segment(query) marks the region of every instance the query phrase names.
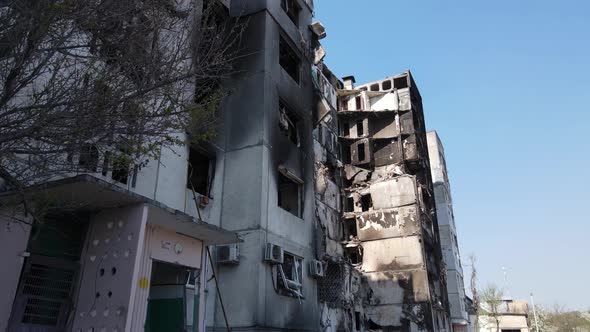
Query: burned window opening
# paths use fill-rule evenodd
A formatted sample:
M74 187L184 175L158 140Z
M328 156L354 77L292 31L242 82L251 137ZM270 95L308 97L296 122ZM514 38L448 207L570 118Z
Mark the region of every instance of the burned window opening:
M379 84L374 84L370 86L370 91L379 91Z
M391 80L387 80L382 82L382 90L390 90L392 88L392 84Z
M344 252L346 257L349 259L351 264L354 265L358 265L362 264L362 247L360 246L356 246L352 247L349 247L345 248Z
M396 89L400 89L407 88L408 86L407 77L405 76L401 76L403 77L394 78L394 86Z
M361 207L363 212L368 211L372 208L373 202L372 204L372 199L370 194L364 194L366 195L362 195L360 200L361 204Z
M298 217L302 217L302 201L302 183L294 180L286 175L281 171L279 171L278 178L278 206L294 215Z
M297 3L296 0L281 0L281 7L285 12L287 15L296 26L298 26L299 18L299 14L301 9Z
M191 147L189 151L187 179L187 188L192 190L204 196L211 197L211 192L212 184L215 162L215 158L196 147Z
M346 212L354 212L354 201L353 197L346 197L346 202L345 206Z
M364 161L366 157L365 152L365 144L363 143L361 143L357 145L358 157L359 162L360 162Z
M302 298L302 265L303 259L286 252L284 254L284 260L282 264L277 265L277 270L276 282L279 293L283 295L287 295Z
M298 127L299 119L295 116L293 111L281 100L279 100L279 125L281 129L292 143L299 147L300 147L300 137Z
M348 110L348 99L342 99L340 103L341 107L341 110L345 111Z
M342 149L342 160L343 162L348 164L351 163L351 146L343 146Z
M362 101L361 96L357 96L356 98L355 96L355 105L357 110L361 110L363 109L362 105Z
M364 135L364 125L363 120L359 120L356 122L356 126L357 136L360 137ZM362 159L364 159L363 157Z
M358 236L356 221L356 219L352 218L348 218L350 219L345 219L344 223L345 225L345 230L347 237L345 240L351 240L351 238L357 238Z
M347 122L343 122L342 125L343 136L348 137L350 134L350 124Z
M361 316L359 311L355 311L354 313L355 323L355 329L356 331L360 331L361 329Z
M99 152L96 146L92 144L83 144L81 148L80 153L78 165L82 168L92 172L96 172L98 167Z
M297 54L284 38L281 35L279 43L279 62L280 66L284 69L295 82L299 83L300 67L301 62Z

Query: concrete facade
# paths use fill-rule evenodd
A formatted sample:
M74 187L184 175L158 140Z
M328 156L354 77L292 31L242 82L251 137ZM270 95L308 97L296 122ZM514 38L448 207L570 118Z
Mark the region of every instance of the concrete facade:
M312 9L306 2L297 1L298 11L296 23L281 6L281 1L231 1L231 12L249 21L241 50L247 55L239 61L237 70L240 74L224 82L233 92L223 103L223 128L218 140L219 150L215 158L223 161L222 177L215 176L222 185L219 227L238 233L244 242L239 245L239 264L217 264L216 268L228 320L232 328L245 331L275 331L288 329L302 331L317 331L319 319L316 280L310 277L307 270L309 262L316 259L314 248L314 168L312 130L314 101L309 48L312 38L310 28ZM281 290L278 266L264 260L265 248L269 242L303 263L300 283L301 299L286 290ZM208 293L207 322L208 330L225 330L225 321L219 300L211 288ZM279 205L280 180L285 178L297 187L298 195L295 199L299 211L289 211ZM295 78L280 64L283 48L287 48L297 60ZM293 125L296 132L292 137L282 126L285 115Z
M465 303L464 276L460 256L458 242L457 231L454 217L450 184L445 157L444 148L440 139L435 131L431 131L427 133L427 139L433 183L442 252L447 274L446 281L451 312L451 321L455 330L462 330L464 326L469 326L469 317Z

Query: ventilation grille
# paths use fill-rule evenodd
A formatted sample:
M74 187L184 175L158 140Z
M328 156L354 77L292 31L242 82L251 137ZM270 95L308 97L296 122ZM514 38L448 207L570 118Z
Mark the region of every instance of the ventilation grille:
M22 323L57 326L59 322L61 313L69 300L76 273L74 269L70 270L66 269L52 267L48 265L40 264L31 264L27 275L23 281L23 285L22 294L26 299L24 311L22 318Z

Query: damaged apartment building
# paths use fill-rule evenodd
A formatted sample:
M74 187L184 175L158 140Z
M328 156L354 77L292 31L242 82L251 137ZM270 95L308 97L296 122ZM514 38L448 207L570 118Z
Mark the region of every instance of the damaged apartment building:
M367 329L416 331L420 330L437 331L449 329L448 308L444 267L440 246L433 187L431 178L421 97L410 71L382 80L357 86L353 76L343 78L343 89L338 89L339 103L338 115L343 166L343 228L347 231L344 243L344 255L355 268L360 271L369 289L369 295L364 306L364 321Z

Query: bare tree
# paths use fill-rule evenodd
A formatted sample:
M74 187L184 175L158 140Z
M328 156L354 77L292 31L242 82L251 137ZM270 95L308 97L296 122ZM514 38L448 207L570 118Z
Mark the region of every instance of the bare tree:
M494 322L496 327L496 331L499 332L500 328L500 321L502 313L501 309L502 301L502 293L501 289L494 284L490 284L481 291L481 298L480 309L482 313Z
M473 253L469 257L470 264L472 271L470 281L470 288L472 295L473 307L475 311L475 320L474 324L477 331L479 328L479 314L480 302L479 295L477 287L477 276L476 261L476 257Z
M124 173L144 165L150 157L156 157L161 149L185 144L185 132L189 131L206 138L217 118L217 110L224 93L218 82L233 72L233 61L238 53L238 46L245 24L229 17L224 7L215 0L8 0L0 2L0 131L0 180L4 180L4 187L23 188L37 182L80 171L93 172L110 170Z

